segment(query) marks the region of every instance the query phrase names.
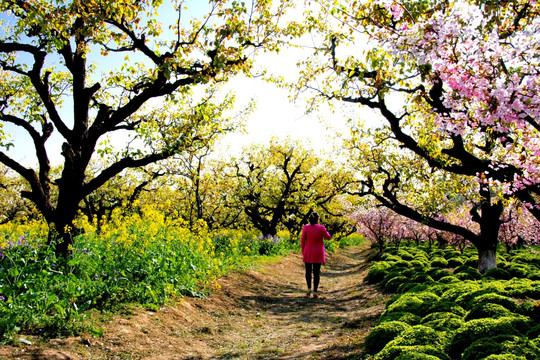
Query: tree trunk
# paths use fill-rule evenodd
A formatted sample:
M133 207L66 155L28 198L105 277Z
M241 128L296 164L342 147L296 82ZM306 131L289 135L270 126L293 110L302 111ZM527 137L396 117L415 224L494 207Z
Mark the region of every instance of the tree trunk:
M478 248L478 270L479 270L481 274L490 269L496 268L497 267L496 260L496 245L495 248L482 249Z

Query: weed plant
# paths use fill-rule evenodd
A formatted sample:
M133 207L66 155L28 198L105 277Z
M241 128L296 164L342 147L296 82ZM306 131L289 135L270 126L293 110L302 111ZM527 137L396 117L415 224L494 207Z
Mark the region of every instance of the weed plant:
M375 360L406 359L454 359L458 360L501 359L535 360L540 358L540 328L537 324L540 319L540 256L533 248L498 253L498 268L480 274L476 268L477 255L473 249L466 249L461 253L452 249L441 250L420 246L403 246L398 249L389 247L371 267L366 278L367 282L380 284L385 291L396 294L389 300L377 325L367 337L364 344L367 358Z

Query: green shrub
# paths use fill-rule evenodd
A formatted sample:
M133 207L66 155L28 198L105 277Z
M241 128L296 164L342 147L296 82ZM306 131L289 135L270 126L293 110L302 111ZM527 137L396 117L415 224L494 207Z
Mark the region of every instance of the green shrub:
M470 257L465 260L464 265L466 265L473 268L477 268L478 266L478 257L476 256L472 257Z
M530 340L535 339L540 337L540 324L537 323L537 324L530 329L526 334L527 338L532 339Z
M463 265L465 261L460 257L454 257L456 258L452 258L448 259L448 267L453 268L459 267L459 266Z
M523 356L519 356L511 354L499 354L495 355L491 355L485 358L485 360L528 360Z
M515 311L520 314L521 314L530 318L534 321L536 322L540 322L540 302L536 301L526 301L519 305L517 310Z
M479 283L475 281L471 281L469 282L462 282L458 285L449 287L441 296L443 298L448 301L452 301L457 302L459 305L464 306L458 301L465 296L467 296L471 293L475 293L479 291L481 287Z
M416 325L420 323L421 317L417 315L410 312L404 311L395 311L391 312L385 311L379 319L379 324L389 321L398 321L406 323L410 325Z
M425 353L419 353L418 351L418 347L413 347L413 349L409 350L405 350L401 352L401 354L394 360L439 360L442 359L436 356L430 355L429 355Z
M384 360L407 359L421 359L430 360L434 359L445 360L450 360L450 358L442 351L430 345L399 346L394 346L390 344L374 357L374 360Z
M394 268L388 272L384 277L380 283L381 283L381 285L385 286L387 282L394 278L399 276L403 276L408 278L414 274L414 271L413 271L409 269L396 269Z
M381 261L376 263L371 266L366 277L366 280L370 283L377 283L382 281L387 274L390 268L391 268L391 264L386 261Z
M462 327L464 324L462 317L453 313L447 312L435 312L428 315L421 320L421 324L428 327L432 328L437 331L448 331L452 332Z
M406 260L399 260L401 261L396 261L393 265L394 268L402 268L402 270L405 269L411 269L412 267L410 262ZM411 270L410 270L411 272L413 271Z
M497 304L501 305L512 312L516 312L518 310L518 306L515 301L510 298L509 297L494 293L487 293L476 297L471 301L471 305L474 306L485 303Z
M526 276L527 278L528 279L537 281L540 280L540 270L535 270L535 271L528 272Z
M511 312L503 306L498 304L490 303L482 303L473 307L470 311L465 318L466 321L474 319L487 318L496 318L513 315Z
M444 277L448 276L452 276L452 273L447 270L439 268L429 268L427 272L432 278L433 280L437 281Z
M392 303L387 306L387 311L391 312L393 311L410 312L414 314L418 315L422 317L426 315L428 310L432 303L440 302L440 297L430 292L423 292L419 293L406 293L399 297Z
M540 299L540 281L533 280L527 279L519 279L515 278L505 282L504 283L503 287L505 295L518 298L527 298Z
M400 275L398 276L393 277L384 283L384 290L388 292L395 293L396 293L399 286L407 282L408 281L408 277Z
M464 264L454 269L454 275L463 274L463 273L467 274L473 279L477 280L482 278L482 276L478 270L466 264Z
M401 259L408 261L414 260L414 256L409 253L408 251L404 250L400 250L397 252L397 256L401 257Z
M474 342L463 352L462 360L476 360L485 359L487 356L497 354L509 354L523 357L527 360L536 360L539 358L540 352L536 346L526 339L521 338L517 336L507 335L501 335L491 338L484 338Z
M452 313L457 315L461 317L464 317L467 313L467 311L465 310L460 306L456 303L451 301L442 300L440 301L429 304L428 313L445 312Z
M504 269L498 268L488 269L484 274L484 277L489 278L491 278L501 280L508 280L512 278L512 277L508 271Z
M446 276L439 279L438 282L445 284L455 283L456 282L460 282L461 280L455 276L451 275L452 276Z
M449 341L445 334L437 331L429 327L422 325L416 325L407 329L398 336L394 338L391 342L391 346L415 346L430 345L442 350L448 345Z
M447 261L448 260L461 257L461 254L457 251L451 248L444 250L444 257Z
M427 260L425 261L420 260L416 259L415 259L411 261L410 262L411 266L415 268L415 269L419 269L422 270L427 266L428 262Z
M448 261L443 257L436 257L432 259L431 264L432 267L443 268L447 268L448 266Z
M475 341L477 341L483 338L489 339L499 335L511 336L509 335L521 336L527 331L528 325L527 321L523 317L515 316L513 317L505 317L497 319L488 318L480 319L476 319L466 322L463 327L457 330L451 342L449 349L449 355L453 358L460 357L467 348Z
M364 343L365 349L367 353L374 354L380 351L391 341L396 337L411 327L409 324L399 321L387 321L375 327L366 338Z
M396 262L402 260L400 257L394 254L389 253L391 252L386 252L381 255L381 261L392 262Z

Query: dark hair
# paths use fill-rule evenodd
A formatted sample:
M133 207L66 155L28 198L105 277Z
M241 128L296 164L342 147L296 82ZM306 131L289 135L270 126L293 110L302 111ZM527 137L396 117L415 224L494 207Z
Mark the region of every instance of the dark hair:
M312 225L316 224L319 218L318 212L312 211L308 218L310 224Z

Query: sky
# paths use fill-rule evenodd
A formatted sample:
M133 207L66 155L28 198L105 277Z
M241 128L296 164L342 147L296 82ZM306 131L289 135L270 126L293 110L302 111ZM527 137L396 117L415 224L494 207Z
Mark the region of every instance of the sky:
M256 106L255 110L247 119L244 132L225 135L217 145L216 152L222 153L239 152L241 148L252 143L268 143L272 137L289 138L310 144L317 150L329 150L335 142L336 132L344 133L348 131L345 125L346 114L339 111L333 113L327 110L316 113L306 114L306 105L300 98L296 103L290 102L289 93L283 89L278 88L275 84L266 82L260 78L247 78L243 76L239 76L231 80L224 89L234 92L237 99L236 103L238 111L251 100L255 100ZM298 49L284 49L279 54L267 53L256 57L256 66L267 67L269 72L283 77L287 80L294 81L298 71L296 64L299 60L306 56L305 51ZM26 146L30 140L22 131L9 126L4 129L12 135L15 145L8 153L23 164L29 165L36 161L30 146ZM190 0L185 2L190 12L181 14L184 17L196 17L207 12L207 3L199 0ZM59 152L62 138L53 136L49 142L48 151L52 163L56 165L61 164L63 159ZM160 9L160 14L171 14L167 9ZM68 107L67 111L73 111Z

